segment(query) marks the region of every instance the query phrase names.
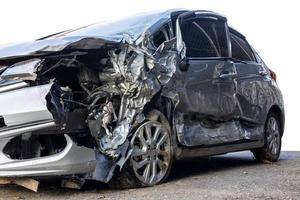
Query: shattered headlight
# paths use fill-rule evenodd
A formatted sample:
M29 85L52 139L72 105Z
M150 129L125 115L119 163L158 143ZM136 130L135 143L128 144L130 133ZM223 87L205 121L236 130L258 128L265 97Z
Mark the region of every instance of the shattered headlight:
M29 60L17 63L9 67L7 67L5 71L0 75L0 79L3 80L29 80L34 81L36 78L36 69L39 65L41 62L41 60L39 59L32 59L30 60Z

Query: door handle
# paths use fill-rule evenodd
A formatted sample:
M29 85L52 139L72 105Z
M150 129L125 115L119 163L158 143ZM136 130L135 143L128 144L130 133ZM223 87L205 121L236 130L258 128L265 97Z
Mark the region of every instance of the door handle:
M268 72L264 69L260 69L259 72L260 75L264 76L268 75Z
M227 78L231 78L237 76L237 73L235 72L228 72L226 71L219 75L219 78L226 79Z
M265 64L259 64L258 67L258 71L259 75L264 76L268 75L268 71L264 65Z

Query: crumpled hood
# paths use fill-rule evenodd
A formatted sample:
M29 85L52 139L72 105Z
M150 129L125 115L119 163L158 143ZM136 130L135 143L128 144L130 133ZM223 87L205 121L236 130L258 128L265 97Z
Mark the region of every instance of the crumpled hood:
M51 53L59 52L63 50L72 44L77 45L78 48L86 49L90 48L94 48L98 45L102 43L117 43L115 42L100 38L91 38L83 36L76 37L72 37L54 38L49 39L37 40L30 42L17 43L8 45L0 46L0 61L18 58L22 57L35 56L43 55Z
M52 53L59 52L70 46L70 48L84 50L100 48L105 44L106 46L114 45L121 42L125 38L130 38L130 40L135 41L154 24L158 23L157 25L164 23L169 17L170 11L165 12L149 13L146 16L142 15L138 17L133 17L110 23L103 23L95 24L80 28L55 34L51 36L47 36L42 39L29 42L0 46L0 65L7 65L6 61L10 60L11 61L15 59L22 60L21 58L47 55ZM14 63L10 61L8 65Z
M30 42L24 42L12 44L1 46L0 51L0 59L12 58L22 56L28 56L36 53L37 52L43 52L48 51L46 52L53 51L59 51L66 47L69 43L75 42L83 38L81 37L75 37L77 38L71 37L73 38L63 38L51 39L37 40Z

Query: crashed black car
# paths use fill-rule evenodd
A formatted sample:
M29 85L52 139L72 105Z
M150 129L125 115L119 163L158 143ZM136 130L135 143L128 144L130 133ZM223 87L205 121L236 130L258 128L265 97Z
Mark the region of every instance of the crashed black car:
M208 156L244 150L251 150L258 161L277 161L280 154L282 136L284 129L284 109L282 95L276 83L276 74L268 68L243 35L227 25L227 19L222 15L208 11L171 10L163 12L149 13L106 24L96 24L51 35L32 42L3 47L0 51L1 78L0 87L0 177L28 177L61 176L66 180L78 180L79 185L89 179L105 182L117 187L151 186L165 181L175 160L200 156Z

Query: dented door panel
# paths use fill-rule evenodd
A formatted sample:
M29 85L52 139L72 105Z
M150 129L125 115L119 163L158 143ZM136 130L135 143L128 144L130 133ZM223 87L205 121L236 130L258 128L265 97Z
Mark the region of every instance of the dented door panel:
M259 74L262 69L261 65L254 63L236 63L237 74L237 78L235 79L237 87L237 99L239 103L241 115L242 119L250 121L257 124L261 124L263 121L262 115L263 116L267 115L264 113L267 112L267 108L271 106L267 99L275 95L269 93L273 90L269 89L271 83L270 80Z
M195 61L190 61L188 71L184 74L183 89L179 90L179 102L175 116L176 122L176 130L178 135L178 139L181 144L185 146L191 146L212 145L229 143L245 139L249 139L254 140L259 139L259 135L261 135L261 129L252 129L253 136L245 129L237 119L240 115L236 95L236 83L232 80L235 77L236 71L234 63L225 61L213 61L197 60ZM221 76L225 74L227 76Z
M179 92L180 101L179 99L178 109L185 113L197 113L204 117L208 117L219 120L224 119L231 119L235 114L237 103L236 105L235 92L235 86L232 78L225 78L223 79L219 77L223 72L229 68L235 67L229 63L225 61L216 61L194 60L189 61L189 66L188 71L184 73L183 78L183 89Z

